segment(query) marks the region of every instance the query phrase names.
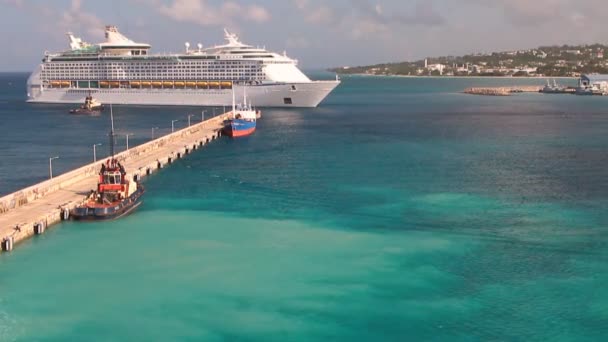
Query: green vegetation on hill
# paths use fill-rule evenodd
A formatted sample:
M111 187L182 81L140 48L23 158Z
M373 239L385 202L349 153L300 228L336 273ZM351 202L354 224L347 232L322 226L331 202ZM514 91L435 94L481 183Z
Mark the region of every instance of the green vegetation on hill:
M608 57L608 46L600 44L572 46L568 45L558 46L546 46L535 49L512 51L497 52L485 54L481 53L467 55L458 57L452 56L446 56L426 59L426 68L424 60L410 62L388 63L365 66L350 67L346 66L330 69L340 74L400 75L425 76L516 76L566 76L577 77L581 74L594 73L608 73L608 60L604 56Z

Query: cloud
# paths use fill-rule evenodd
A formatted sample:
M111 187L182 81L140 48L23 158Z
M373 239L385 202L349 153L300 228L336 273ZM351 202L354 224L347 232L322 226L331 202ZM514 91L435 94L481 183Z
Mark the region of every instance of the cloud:
M240 19L261 23L269 21L271 17L270 13L263 7L255 4L245 6L232 1L227 1L219 6L213 6L209 4L204 0L174 0L168 5L161 4L157 7L159 13L172 19L179 22L188 22L203 26L222 26L228 23L232 25Z
M302 13L306 21L317 24L325 24L339 30L352 39L362 39L370 37L384 37L395 29L412 26L440 26L446 23L445 18L436 10L432 1L428 0L418 0L409 12L387 10L383 5L367 0L349 0L347 8L341 8L331 7L326 4L321 4L308 0L294 0L295 7Z
M444 24L446 20L435 8L432 1L418 0L414 5L413 12L392 12L386 13L383 7L379 4L375 4L367 0L351 0L351 2L358 13L358 16L374 22L379 25L383 25L397 24L407 26L415 25L428 26L439 26Z
M405 15L405 16L397 14L392 18L399 21L403 24L409 24L425 26L443 26L447 21L445 17L444 17L437 11L432 2L428 1L424 2L420 1L415 4L414 13L411 15Z
M306 9L309 5L309 0L294 0L294 2L297 8L301 10ZM12 0L15 1L19 1L17 0Z
M71 0L70 7L65 10L60 10L55 6L50 6L45 3L37 3L32 1L18 0L3 0L3 2L25 11L28 13L40 18L37 22L47 32L55 38L65 39L64 33L68 31L79 32L85 32L89 38L96 39L102 39L104 22L95 15L87 11L83 8L80 0ZM48 21L51 17L54 25L58 26L59 30L48 30Z
M607 8L605 0L589 0L582 2L566 0L495 0L491 1L481 0L464 0L469 3L478 6L496 9L502 13L507 22L513 25L519 25L536 27L544 25L552 25L560 22L565 28L571 25L580 26L585 24L585 21L595 17L594 13L601 12L605 13Z
M306 15L305 19L309 22L316 24L327 24L332 22L334 18L334 13L330 7L322 5L312 10Z
M304 19L308 22L316 24L324 24L331 23L334 17L333 10L326 5L311 5L309 0L294 0L294 3L297 9L299 9L304 15Z
M286 46L290 48L298 48L300 49L307 48L311 47L311 44L309 40L303 37L289 37L286 42Z
M376 4L375 9L375 10L378 15L382 15L383 14L383 10L381 5L380 4Z
M382 23L370 18L361 18L358 22L356 26L352 27L352 28L349 32L349 36L353 39L361 39L366 38L370 36L378 36L380 35L384 37L390 32L389 25Z
M103 21L92 13L87 12L82 8L80 0L72 0L70 8L62 12L58 24L59 27L64 31L85 32L87 35L87 39L101 40L104 36L104 30L103 32L104 25Z
M24 3L24 1L22 0L2 0L2 2L8 5L20 8L23 7Z
M256 5L251 5L247 8L248 12L248 16L252 19L251 20L261 23L269 21L271 17L269 12L264 8L260 6Z

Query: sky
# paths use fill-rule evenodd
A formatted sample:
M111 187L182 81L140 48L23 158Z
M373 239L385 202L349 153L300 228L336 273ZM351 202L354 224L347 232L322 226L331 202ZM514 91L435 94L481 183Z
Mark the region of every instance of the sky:
M223 28L236 32L243 42L278 52L286 51L289 56L298 60L302 69L314 69L338 66L351 66L421 59L427 57L532 48L539 45L608 42L608 29L604 22L608 15L608 0L332 0L48 0L0 0L0 19L3 29L0 38L2 53L0 71L30 71L39 63L45 51L59 52L68 49L66 32L70 31L91 43L102 42L104 25L116 25L123 34L135 41L149 43L155 52L178 52L183 50L185 42L210 46L223 43Z

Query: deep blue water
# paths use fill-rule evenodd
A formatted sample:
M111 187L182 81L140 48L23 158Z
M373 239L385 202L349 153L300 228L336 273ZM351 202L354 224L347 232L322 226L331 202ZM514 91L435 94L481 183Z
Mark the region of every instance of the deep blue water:
M608 98L526 94L509 97L480 97L458 93L470 85L537 84L543 80L499 79L433 79L350 77L317 109L266 109L255 134L249 138L218 141L146 180L147 194L142 209L122 220L106 223L57 225L41 237L22 243L13 253L0 255L0 340L233 340L517 340L605 340L608 335L608 210L608 134ZM24 75L0 75L0 158L0 193L6 193L48 177L48 156L59 155L53 166L59 173L92 160L93 143L104 142L108 117L78 117L65 114L69 106L24 104ZM149 140L152 126L167 134L174 118L187 125L187 113L200 114L200 108L115 107L118 130L134 133L130 145Z

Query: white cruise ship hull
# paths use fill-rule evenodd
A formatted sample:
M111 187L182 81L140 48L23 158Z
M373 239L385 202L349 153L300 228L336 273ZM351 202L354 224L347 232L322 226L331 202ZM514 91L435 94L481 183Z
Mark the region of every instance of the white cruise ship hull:
M126 89L86 89L64 88L43 88L39 85L28 82L28 102L39 103L82 103L89 93L103 104L146 105L165 105L202 106L230 106L232 102L232 89L226 89ZM247 97L255 107L316 107L341 81L312 81L304 83L254 85L246 87ZM244 86L235 85L234 87L237 98L243 97Z

